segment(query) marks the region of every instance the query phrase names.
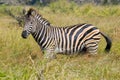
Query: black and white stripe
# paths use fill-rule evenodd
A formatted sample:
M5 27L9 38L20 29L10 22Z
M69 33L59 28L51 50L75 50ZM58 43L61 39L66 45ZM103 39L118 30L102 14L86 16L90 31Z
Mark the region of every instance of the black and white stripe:
M47 50L51 52L51 51L57 53L66 53L70 54L74 53L78 53L82 51L85 51L91 53L96 53L98 48L98 44L100 40L101 36L99 35L103 34L102 35L106 40L107 44L106 49L106 51L109 51L111 47L111 40L105 35L99 31L99 29L94 26L93 25L84 23L85 24L79 24L67 27L55 27L51 26L49 22L45 19L38 13L33 9L30 9L25 16L27 16L24 18L26 18L24 30L22 34L23 39L24 38L28 37L26 36L28 32L28 34L31 33L34 38L41 48L43 50ZM32 20L32 25L31 23ZM31 31L34 30L33 32ZM26 31L26 35L25 34Z

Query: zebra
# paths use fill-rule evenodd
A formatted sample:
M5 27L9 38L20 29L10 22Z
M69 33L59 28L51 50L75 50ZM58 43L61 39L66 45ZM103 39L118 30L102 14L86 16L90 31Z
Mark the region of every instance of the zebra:
M84 23L82 24L78 24L70 26L62 27L56 27L51 25L49 21L41 16L35 9L31 8L29 10L25 12L24 10L23 14L24 13L25 20L24 18L25 22L25 23L21 36L26 39L30 34L31 34L40 47L43 52L45 52L50 55L59 53L66 54L73 54L83 52L83 51L90 54L95 54L97 53L98 45L100 41L101 37L101 34L105 39L107 44L105 50L105 51L109 52L111 48L112 44L112 42L110 38L101 32L100 31L100 30L91 24Z

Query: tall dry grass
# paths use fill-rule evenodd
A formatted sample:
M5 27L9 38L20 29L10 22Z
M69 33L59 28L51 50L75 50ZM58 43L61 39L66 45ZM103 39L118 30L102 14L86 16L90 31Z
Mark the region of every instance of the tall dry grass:
M119 5L117 6L98 6L90 5L76 6L73 2L72 4L64 2L64 5L68 4L63 10L62 5L63 7L62 1L60 5L56 2L51 4L47 7L40 8L39 6L35 7L39 12L44 17L50 21L54 26L62 26L71 25L79 23L88 23L92 24L96 26L103 32L109 36L112 40L113 43L112 48L110 54L108 54L104 53L104 49L106 45L105 41L102 37L100 44L99 45L98 55L90 57L88 57L80 55L76 56L76 55L71 56L65 55L57 55L57 59L53 60L47 64L43 72L41 73L43 78L46 80L119 80L120 76L120 34L119 36L120 31L119 27L120 23L120 19L119 14L120 16L120 10ZM8 8L17 15L22 9L24 7L18 6L7 6L4 5L0 6L0 80L35 80L38 73L44 66L46 62L44 61L43 56L43 55L40 50L39 47L32 37L30 36L25 40L21 38L21 35L22 29L13 18L9 17L4 11L4 9ZM33 59L34 63L30 60L30 55L35 58ZM59 6L60 7L56 8L58 4ZM27 8L29 8L28 5Z

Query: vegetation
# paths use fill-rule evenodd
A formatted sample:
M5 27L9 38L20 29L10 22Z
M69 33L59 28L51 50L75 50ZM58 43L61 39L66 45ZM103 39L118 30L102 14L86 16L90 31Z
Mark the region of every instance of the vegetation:
M0 8L0 80L36 80L38 74L40 78L44 78L46 80L119 80L120 78L120 27L119 29L120 21L120 10L119 5L115 6L97 6L88 4L82 6L78 6L73 3L67 3L63 1L60 2L58 2L52 3L46 7L34 6L35 9L38 10L41 15L50 21L52 25L62 26L71 25L79 23L88 23L92 24L96 26L103 32L108 35L109 35L113 42L112 48L110 53L108 54L104 52L104 47L105 49L106 44L104 39L101 39L99 46L98 54L94 56L80 55L57 55L57 59L52 60L52 61L47 64L45 60L43 59L43 55L39 48L37 44L31 36L26 40L22 39L21 36L22 28L18 25L16 20L9 16L5 13L5 9L9 9L16 15L17 15L22 11L23 7L19 6L9 6L1 5ZM32 6L26 6L27 9ZM44 67L44 70L40 73L40 72ZM31 56L32 58L34 60L31 60Z
M0 0L0 4L14 5L21 5L19 4L24 5L41 5L45 6L53 2L62 1L60 0L23 0L25 1L21 0ZM65 0L63 1L72 2L70 1L74 2L79 5L88 3L92 3L98 5L105 5L108 4L106 5L111 4L115 5L120 4L120 1L118 0Z

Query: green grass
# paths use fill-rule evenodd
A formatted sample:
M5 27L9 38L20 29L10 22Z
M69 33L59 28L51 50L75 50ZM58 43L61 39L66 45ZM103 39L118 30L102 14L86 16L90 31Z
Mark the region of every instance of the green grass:
M92 24L96 26L103 32L108 35L109 35L112 40L113 43L112 48L110 54L108 54L104 53L104 49L106 45L105 41L102 37L99 47L98 53L96 56L92 56L88 57L85 55L77 55L79 56L73 55L57 55L57 59L53 60L46 65L46 67L44 67L46 63L47 62L43 59L43 55L37 44L31 36L29 36L26 40L21 38L21 36L22 28L18 25L16 21L7 15L4 11L4 9L9 8L13 13L17 14L21 11L23 7L19 6L6 6L4 5L0 6L0 80L35 80L38 73L42 68L45 68L43 72L41 73L43 78L46 80L119 80L120 78L120 27L119 29L120 21L120 6L99 6L91 5L75 6L74 8L74 3L70 4L65 2L65 4L69 4L63 9L61 6L63 6L62 4L54 3L51 4L46 7L40 8L39 7L39 6L35 7L41 14L42 15L52 23L52 25L58 25L62 26L71 25L79 23L88 23ZM34 65L30 58L30 53L34 59ZM61 8L56 8L57 6L55 5L59 5ZM29 6L26 7L29 8Z

